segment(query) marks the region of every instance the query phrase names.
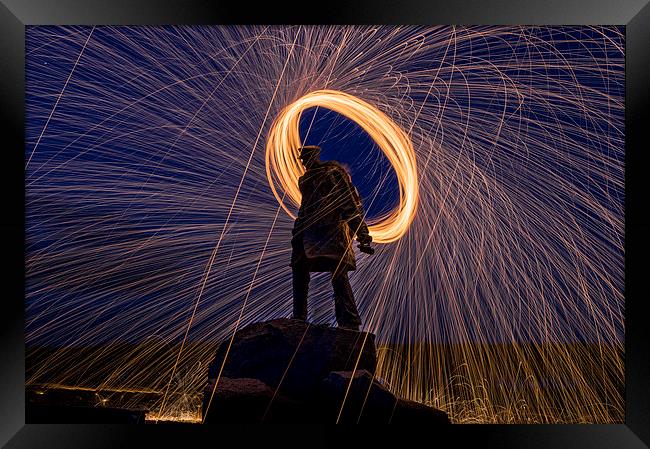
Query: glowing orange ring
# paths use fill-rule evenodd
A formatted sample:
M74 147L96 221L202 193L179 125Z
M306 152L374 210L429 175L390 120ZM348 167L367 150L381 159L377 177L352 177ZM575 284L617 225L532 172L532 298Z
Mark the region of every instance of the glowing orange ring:
M265 157L267 177L274 195L284 210L293 218L296 217L287 207L275 186L276 181L288 198L296 207L300 205L301 196L298 186L298 178L304 173L304 169L297 159L297 149L302 145L299 132L299 122L303 110L313 107L323 107L334 111L354 121L366 131L387 157L396 173L399 187L399 204L389 213L370 222L369 229L375 243L387 243L395 241L405 234L415 215L418 201L418 186L415 153L410 139L389 117L375 107L356 97L339 91L329 90L320 90L309 93L283 109L273 123L267 140Z

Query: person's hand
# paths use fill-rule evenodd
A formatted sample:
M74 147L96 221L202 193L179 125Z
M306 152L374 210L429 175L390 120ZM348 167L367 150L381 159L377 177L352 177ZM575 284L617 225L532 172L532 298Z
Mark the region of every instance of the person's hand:
M364 253L371 255L373 255L375 252L374 248L370 247L370 243L365 244L361 243L358 246L359 250Z
M369 245L372 241L372 237L368 234L362 234L357 236L357 240L358 240L360 244L358 246L359 250L364 253L372 255L376 251Z
M357 239L361 245L365 246L369 246L372 241L372 237L368 234L358 234L357 237Z

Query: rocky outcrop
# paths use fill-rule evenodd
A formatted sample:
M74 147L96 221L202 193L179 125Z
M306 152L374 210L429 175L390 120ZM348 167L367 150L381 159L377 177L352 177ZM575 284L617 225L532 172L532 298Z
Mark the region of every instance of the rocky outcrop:
M326 416L336 416L339 423L386 423L390 422L397 400L395 396L379 384L368 371L363 370L359 371L339 371L330 373L320 384L317 396L317 401L322 404Z
M397 398L375 378L377 360L374 334L305 323L299 320L279 319L250 325L237 332L232 340L222 341L209 368L208 383L204 392L203 411L205 423L244 422L304 422L449 424L446 413L421 404Z
M352 370L356 367L374 373L376 368L376 353L373 334L311 324L299 320L285 319L278 319L270 321L252 324L237 332L228 352L228 339L221 344L209 369L209 378L213 379L217 377L227 350L228 354L221 376L232 378L254 378L274 387L280 386L280 391L289 396L302 396L312 393L317 384L332 371L345 371Z
M280 394L276 394L273 389L260 380L251 378L233 378L221 377L215 390L216 379L211 379L205 389L203 404L203 409L207 410L210 406L210 412L209 416L210 422L279 422L288 421L293 416L299 414L302 404L291 400Z
M438 424L449 424L449 419L444 412L414 401L397 398L376 380L370 372L363 370L351 372L331 372L320 384L316 399L324 413L324 418L336 416L338 423L360 423L379 423Z

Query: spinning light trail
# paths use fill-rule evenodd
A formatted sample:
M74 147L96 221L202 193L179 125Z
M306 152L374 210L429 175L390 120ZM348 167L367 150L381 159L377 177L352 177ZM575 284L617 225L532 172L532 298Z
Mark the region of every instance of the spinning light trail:
M378 253L371 259L362 254L351 279L366 331L377 334L379 364L377 376L396 394L442 408L456 422L619 422L623 421L624 198L624 35L619 27L323 27L27 27L26 258L27 384L39 388L71 388L96 392L99 404L150 407L153 419L199 420L201 392L216 344L249 323L291 315L290 232L300 197L295 185L301 169L291 157L298 143L322 145L325 157L337 157L350 166L354 182L361 190ZM310 321L333 324L334 316L327 276L315 277L310 298Z
M304 173L304 169L297 159L298 149L302 144L299 125L302 110L321 106L335 111L359 124L379 146L391 163L396 172L399 185L400 199L398 207L386 217L381 217L377 223L371 223L369 229L373 238L376 243L390 243L400 238L407 230L414 217L417 205L418 191L417 173L414 150L408 136L384 114L366 102L345 93L329 90L319 90L306 95L285 108L271 128L266 147L266 156L267 176L274 194L287 213L295 220L295 215L284 204L278 192L274 186L273 175L277 176L284 191L293 202L295 207L299 207L301 198L297 179Z

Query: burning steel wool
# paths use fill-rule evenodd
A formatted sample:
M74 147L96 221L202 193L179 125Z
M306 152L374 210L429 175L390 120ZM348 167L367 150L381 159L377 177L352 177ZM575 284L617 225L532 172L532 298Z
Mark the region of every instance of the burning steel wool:
M300 136L299 121L303 110L314 107L321 107L335 111L359 124L379 146L397 174L400 195L398 208L369 227L376 243L389 243L397 240L405 234L415 215L418 195L417 169L413 147L408 136L383 113L367 103L348 94L330 90L310 92L284 109L272 126L266 146L266 156L267 176L274 194L285 211L294 219L295 215L285 205L274 185L273 174L277 176L284 192L297 207L300 203L300 193L298 189L298 177L304 173L304 169L296 158L297 150L302 144Z

